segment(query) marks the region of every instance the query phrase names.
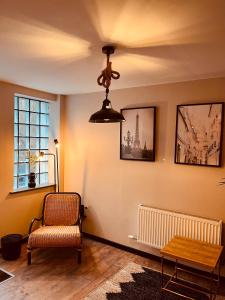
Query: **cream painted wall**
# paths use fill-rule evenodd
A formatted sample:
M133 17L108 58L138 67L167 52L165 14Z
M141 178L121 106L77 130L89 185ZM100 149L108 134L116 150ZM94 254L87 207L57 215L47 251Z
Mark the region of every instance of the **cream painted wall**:
M1 105L0 114L0 157L1 161L0 168L0 236L10 233L16 233L27 234L29 225L32 218L39 215L41 210L41 205L44 195L48 192L53 191L53 188L47 188L39 190L16 194L9 194L9 192L13 190L13 175L14 145L13 137L14 133L14 129L13 125L14 121L14 115L13 111L14 105L14 93L17 93L46 99L56 101L56 95L26 88L8 83L0 82L0 101Z
M225 187L217 186L220 179L225 176L225 167L219 168L192 166L186 166L174 164L176 104L225 101L225 78L220 78L154 86L132 88L112 91L110 98L115 109L138 106L157 105L157 113L156 162L142 162L119 160L119 142L120 131L119 124L93 124L88 122L90 115L99 109L104 97L104 93L97 93L68 96L66 106L65 154L64 179L65 191L76 191L81 193L84 204L88 206L84 229L87 232L125 245L151 252L153 249L139 245L134 241L128 239L129 234L137 235L137 207L139 203L183 213L212 218L225 220Z

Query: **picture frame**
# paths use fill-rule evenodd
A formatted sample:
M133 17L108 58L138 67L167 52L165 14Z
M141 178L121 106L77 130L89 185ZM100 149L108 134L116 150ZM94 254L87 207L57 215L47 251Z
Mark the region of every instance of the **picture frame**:
M121 109L121 112L125 118L125 122L120 122L120 159L123 160L146 161L155 161L155 139L156 117L156 106L148 106L144 107L127 108Z
M175 155L174 159L176 164L192 165L199 166L221 167L222 159L222 147L224 116L224 102L215 102L213 103L187 104L177 106L176 121L175 148Z

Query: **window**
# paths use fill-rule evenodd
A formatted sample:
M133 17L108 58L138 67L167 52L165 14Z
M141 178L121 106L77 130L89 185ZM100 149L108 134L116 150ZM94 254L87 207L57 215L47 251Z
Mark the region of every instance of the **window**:
M14 101L14 189L23 188L28 187L28 175L31 171L36 173L36 184L43 184L48 183L48 157L47 155L40 159L36 159L40 151L48 153L49 145L49 103L45 101L33 99L28 97L19 96L15 96Z

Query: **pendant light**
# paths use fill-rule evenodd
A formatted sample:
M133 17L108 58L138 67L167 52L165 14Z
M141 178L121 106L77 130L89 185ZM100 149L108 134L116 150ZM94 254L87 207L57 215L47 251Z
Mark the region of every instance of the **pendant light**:
M106 97L103 103L101 110L97 111L96 113L92 114L89 120L89 122L96 123L109 123L125 121L125 120L122 114L118 112L113 109L110 101L108 98L109 91L109 87L111 83L111 78L115 79L115 80L119 79L120 76L119 72L112 70L112 64L109 60L110 56L110 54L113 54L115 50L115 47L110 45L111 46L105 46L102 48L102 52L107 55L107 62L106 67L102 72L100 76L98 77L97 82L99 85L105 87L106 91Z

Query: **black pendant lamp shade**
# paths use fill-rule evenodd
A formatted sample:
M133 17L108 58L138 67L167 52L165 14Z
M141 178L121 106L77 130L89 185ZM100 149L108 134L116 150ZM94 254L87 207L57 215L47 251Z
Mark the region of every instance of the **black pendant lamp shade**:
M112 64L109 60L109 56L114 53L115 48L112 46L105 46L102 48L102 52L107 55L107 63L106 67L98 78L97 81L99 85L105 87L106 89L106 97L104 101L103 102L102 109L98 111L91 115L89 122L96 123L111 123L125 121L125 120L122 114L116 111L112 108L110 100L108 98L109 91L109 87L111 83L111 78L115 79L119 79L120 75L118 72L112 70L111 68L111 64Z
M125 121L123 115L113 109L112 109L110 100L109 100L106 98L103 102L102 109L91 115L89 122L96 123L109 123Z

